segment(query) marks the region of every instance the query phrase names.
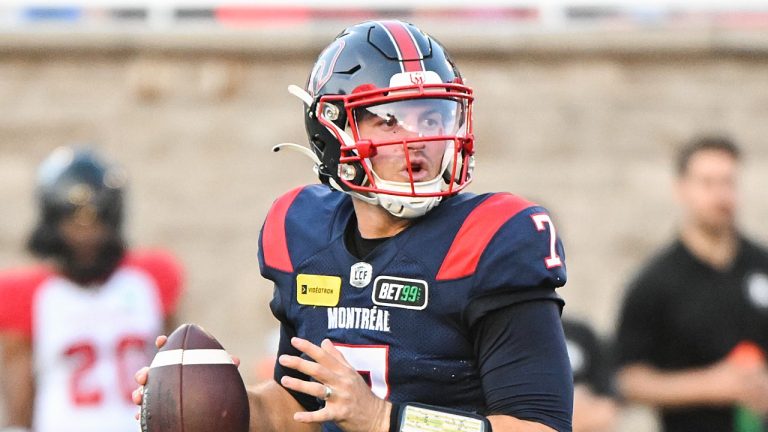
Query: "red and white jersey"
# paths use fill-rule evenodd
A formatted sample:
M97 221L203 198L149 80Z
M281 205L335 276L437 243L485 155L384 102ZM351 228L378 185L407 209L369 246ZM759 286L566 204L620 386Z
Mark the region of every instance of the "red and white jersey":
M133 375L141 366L148 365L155 350L154 338L163 332L164 319L175 307L181 291L181 268L171 256L162 252L129 253L110 278L98 286L82 287L46 268L27 269L0 274L0 332L20 332L32 339L36 385L33 426L34 432L119 432L140 430L134 417L138 409L131 401L130 395L135 386Z

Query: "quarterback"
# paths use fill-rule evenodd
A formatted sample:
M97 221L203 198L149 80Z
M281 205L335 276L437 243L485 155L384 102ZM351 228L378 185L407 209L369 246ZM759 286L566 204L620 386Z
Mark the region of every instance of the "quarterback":
M560 319L563 302L554 290L566 282L564 252L551 217L544 208L508 193L482 194L460 193L472 179L475 149L472 124L473 93L440 43L409 23L391 20L366 22L347 28L319 55L304 89L292 86L289 91L303 101L309 148L286 142L274 148L299 150L311 158L321 183L293 189L275 200L261 231L259 257L262 275L275 284L270 309L282 326L274 379L251 391L251 431L485 431L571 431L572 380ZM147 375L141 371L137 382L144 383Z

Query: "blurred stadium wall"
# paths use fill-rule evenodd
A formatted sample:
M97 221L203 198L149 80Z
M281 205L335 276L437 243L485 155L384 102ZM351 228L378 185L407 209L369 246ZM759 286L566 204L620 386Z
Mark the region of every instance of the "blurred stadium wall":
M180 312L182 320L200 323L216 335L229 350L243 358L245 380L255 381L255 361L273 348L268 333L275 327L267 306L273 289L259 275L256 258L259 227L271 202L287 189L315 180L308 160L293 152L271 153L271 145L286 141L305 143L300 102L285 91L289 84L303 84L317 53L343 26L369 18L399 17L415 22L447 45L476 93L477 170L472 192L509 190L550 207L566 247L570 283L561 292L567 301L566 314L588 319L605 336L611 335L625 283L642 259L674 233L675 207L669 188L675 148L693 134L712 131L730 134L745 147L742 226L747 233L768 241L766 185L768 166L768 8L744 3L686 2L619 6L618 2L525 3L480 1L470 7L457 2L428 2L417 9L397 2L382 10L346 2L303 2L215 7L189 2L183 7L101 2L40 8L8 1L0 10L0 268L31 263L22 246L35 217L33 188L36 165L54 146L89 143L124 164L131 175L127 227L134 246L164 246L177 253L188 269L188 291ZM651 430L631 422L623 430Z

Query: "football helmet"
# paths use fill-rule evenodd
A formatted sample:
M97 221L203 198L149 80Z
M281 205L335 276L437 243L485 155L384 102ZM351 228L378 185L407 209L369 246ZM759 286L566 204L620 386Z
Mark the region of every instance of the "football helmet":
M114 166L107 165L92 150L62 147L57 149L41 163L38 173L37 195L42 217L48 223L53 223L75 212L88 212L116 230L122 226L123 212L123 191L126 179L122 170Z
M61 147L52 152L39 166L36 194L39 210L39 220L28 241L29 250L41 258L52 258L58 261L64 274L74 281L85 284L105 277L110 274L122 258L125 248L122 236L123 208L123 195L126 179L123 170L116 166L106 164L92 150ZM110 234L99 247L99 253L94 262L83 263L76 259L60 232L59 225L62 220L74 215L80 223L88 223L97 220L107 226Z
M465 85L458 70L441 44L411 24L401 21L390 20L365 22L345 29L320 55L312 70L304 90L293 86L288 90L305 102L305 125L311 151L299 148L315 160L315 170L323 183L372 204L380 205L396 217L411 218L422 216L439 203L443 197L458 193L471 181L474 164L474 139L472 131L472 90ZM376 167L376 156L385 153L399 158L395 176ZM414 149L437 145L437 161L427 161ZM367 134L365 124L376 124L378 129L391 133ZM275 147L275 151L286 145L295 148L300 146L284 144Z

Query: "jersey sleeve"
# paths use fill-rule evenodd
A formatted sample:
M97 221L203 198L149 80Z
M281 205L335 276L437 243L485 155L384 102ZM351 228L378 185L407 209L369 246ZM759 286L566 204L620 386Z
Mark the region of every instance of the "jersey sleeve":
M166 317L174 313L183 292L184 271L182 266L173 255L166 251L156 250L151 250L131 254L127 259L127 263L141 269L149 275L155 283L158 290L158 294L161 304L163 313Z
M548 299L563 304L555 289L564 285L566 281L565 253L554 223L546 209L515 196L507 194L496 194L477 207L464 223L448 253L440 272L471 278L471 289L466 317L470 326L487 313L515 303L540 299ZM468 268L472 271L447 270L452 266ZM467 245L461 249L454 247L463 240ZM470 232L462 233L467 226L475 228Z
M36 290L51 273L45 269L29 269L8 272L0 275L0 332L11 332L20 334L31 338L33 329L33 301Z
M288 246L288 236L286 230L286 221L288 212L296 198L304 188L300 187L292 190L278 198L272 205L262 226L260 234L258 256L262 276L269 279L273 279L272 272L277 271L287 273L293 272L293 265Z
M298 187L284 194L275 200L268 212L260 232L258 254L260 270L263 277L273 281L294 273L295 267L320 250L325 249L335 234L334 223L342 218L337 218L340 207L348 198L346 194L332 190L325 185L313 184ZM349 208L351 212L351 202Z
M557 431L571 431L571 425L573 388L570 365L560 322L559 309L554 303L547 301L531 301L513 305L491 312L481 319L473 332L483 390L487 404L487 414L504 414L546 425Z

